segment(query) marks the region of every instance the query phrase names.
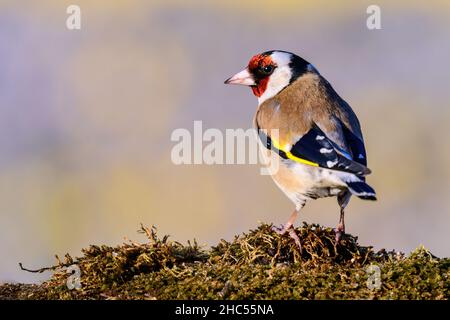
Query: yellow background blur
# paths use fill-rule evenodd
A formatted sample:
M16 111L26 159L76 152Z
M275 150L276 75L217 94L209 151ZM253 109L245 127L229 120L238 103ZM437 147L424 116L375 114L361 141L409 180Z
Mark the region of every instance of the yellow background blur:
M202 120L204 128L250 128L257 102L250 89L225 86L222 81L243 68L253 54L271 49L292 51L312 62L352 106L362 122L372 174L367 180L378 191L379 202L373 203L353 199L347 211L347 231L359 236L362 244L409 251L422 243L438 256L450 256L450 150L448 141L450 118L450 1L119 1L81 0L14 1L0 1L0 281L36 281L49 275L31 275L18 270L18 261L32 268L53 264L53 254L79 254L81 248L91 244L120 244L125 236L137 240L144 240L136 231L141 223L158 226L161 234L170 234L179 241L196 238L202 244L212 244L257 226L258 221L284 223L294 207L268 177L259 175L259 167L254 165L174 166L170 159L170 133L177 128L193 129L193 120ZM334 198L308 203L299 219L335 227L338 220L338 207ZM366 7L376 3L382 8L382 30L369 31L366 27ZM82 9L82 27L79 32L66 29L66 7L77 3Z

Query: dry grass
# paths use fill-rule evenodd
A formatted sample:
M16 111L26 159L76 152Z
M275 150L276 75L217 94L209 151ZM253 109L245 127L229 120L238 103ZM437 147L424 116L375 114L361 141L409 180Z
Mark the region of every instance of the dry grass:
M14 284L4 284L0 286L0 298L5 299L450 299L450 258L438 259L422 247L407 256L397 252L375 251L370 247L359 246L356 237L347 234L337 246L333 230L316 225L304 225L296 230L302 241L303 249L301 254L289 236L281 236L273 232L270 225L262 224L256 229L236 237L232 242L222 240L218 245L208 249L199 247L196 241L185 245L169 240L167 236L159 238L155 228L146 228L142 226L140 231L147 236L149 242L143 243L128 242L116 247L93 245L83 251L83 256L76 258L67 255L53 267L54 273L50 280L40 285ZM66 285L67 278L66 267L76 263L81 269L81 289L69 290ZM381 288L371 290L367 284L369 274L366 269L370 265L377 265L381 271Z

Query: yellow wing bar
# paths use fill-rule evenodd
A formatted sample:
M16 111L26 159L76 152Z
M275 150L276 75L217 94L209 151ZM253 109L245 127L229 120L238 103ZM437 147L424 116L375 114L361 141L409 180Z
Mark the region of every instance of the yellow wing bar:
M279 150L285 153L286 157L290 159L291 160L308 165L317 167L320 165L316 163L309 161L305 159L300 158L294 155L289 151L283 150L283 149L279 144L278 142L272 139L271 140L271 141L274 147Z

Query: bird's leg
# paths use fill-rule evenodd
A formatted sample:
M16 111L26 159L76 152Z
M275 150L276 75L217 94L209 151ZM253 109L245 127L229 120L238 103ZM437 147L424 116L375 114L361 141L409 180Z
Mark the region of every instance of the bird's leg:
M286 224L282 225L279 227L273 226L272 229L274 231L281 235L284 235L293 225L298 215L298 210L294 210Z
M335 228L336 238L336 243L340 243L339 242L344 234L345 234L345 230L344 213L344 208L341 207L340 214L340 218L339 223L336 229Z
M349 202L351 197L351 193L349 191L345 191L341 193L340 193L337 198L339 206L340 206L340 219L337 228L335 228L336 240L336 245L340 241L345 232L344 211Z

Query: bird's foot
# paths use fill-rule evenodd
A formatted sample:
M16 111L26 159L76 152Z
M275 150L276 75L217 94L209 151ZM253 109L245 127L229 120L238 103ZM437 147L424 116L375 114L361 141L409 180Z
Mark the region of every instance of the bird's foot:
M345 233L345 227L344 225L340 223L337 227L337 228L334 229L335 233L335 237L336 243L339 243Z
M288 223L289 224L281 225L280 227L274 226L272 226L272 230L280 235L284 235L287 231L289 234L290 238L294 240L295 243L299 249L300 253L302 253L302 247L301 242L297 234L296 233L294 228L293 225Z
M301 242L297 234L296 233L294 228L293 227L288 230L289 231L289 235L294 241L298 248L300 253L302 253L302 247Z

